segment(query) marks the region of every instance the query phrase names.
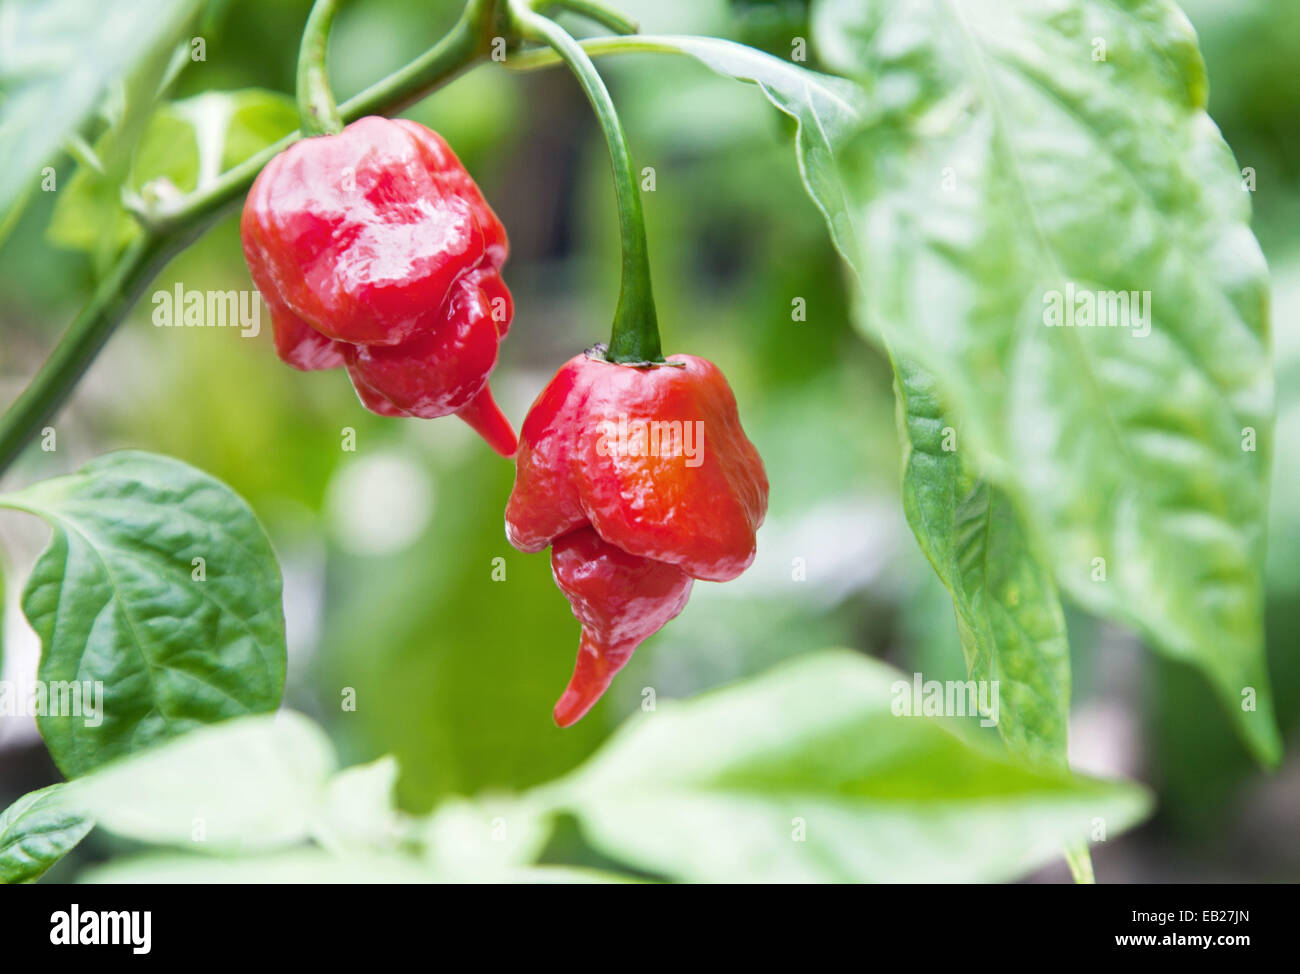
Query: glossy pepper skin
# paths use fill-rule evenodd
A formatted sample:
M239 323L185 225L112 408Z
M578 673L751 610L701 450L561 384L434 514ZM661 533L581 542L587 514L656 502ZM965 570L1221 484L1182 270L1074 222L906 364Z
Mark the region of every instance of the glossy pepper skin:
M711 362L689 355L669 356L667 366L633 367L608 363L594 350L567 361L533 404L522 428L513 490L506 511L506 532L513 546L530 553L552 546L552 573L583 627L575 671L553 714L560 727L575 723L595 704L636 647L684 609L694 580L727 581L741 574L755 558L756 533L767 511L768 483L761 459L741 427L735 399L723 375Z
M516 445L514 431L493 400L487 381L512 317L512 300L499 272L509 252L505 229L451 149L436 133L413 121L366 117L347 126L340 134L302 139L274 158L260 173L248 195L240 222L243 250L254 281L270 309L277 353L288 365L305 370L345 367L364 406L380 415L431 418L456 413L502 454L512 456Z

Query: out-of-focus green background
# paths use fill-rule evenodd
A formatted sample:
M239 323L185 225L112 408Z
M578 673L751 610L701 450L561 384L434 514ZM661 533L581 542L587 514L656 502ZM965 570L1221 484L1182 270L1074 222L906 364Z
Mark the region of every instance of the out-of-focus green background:
M423 811L445 796L532 786L576 766L652 691L659 698L688 696L828 645L847 645L941 680L963 675L950 601L914 544L898 503L898 451L888 364L850 329L844 275L821 218L800 186L788 123L752 88L718 78L693 62L645 56L604 63L638 166L655 168L655 191L644 195L665 350L705 355L726 371L772 480L771 508L752 570L727 586L699 583L683 616L643 646L601 705L572 730L555 729L549 713L572 668L578 629L542 555L520 555L505 542L501 514L514 472L454 419L402 422L365 413L341 373L296 373L275 359L265 314L261 336L243 339L232 329L154 329L148 296L104 352L57 423L58 451L29 451L5 478L6 487L67 471L105 450L130 446L173 455L230 482L263 518L283 563L290 652L288 704L325 722L349 764L392 752L402 761L401 802ZM1270 531L1269 660L1290 759L1274 776L1255 770L1199 675L1148 653L1131 633L1072 610L1074 759L1082 770L1138 778L1155 788L1160 806L1150 824L1095 851L1100 876L1111 881L1300 879L1300 759L1296 755L1300 684L1300 263L1300 6L1292 0L1186 0L1209 66L1212 113L1255 182L1255 225L1272 267L1280 423ZM605 147L577 85L559 70L521 76L488 64L408 113L441 132L461 156L510 230L513 253L505 271L518 311L493 386L516 424L555 367L607 333L617 287L617 233ZM0 251L0 399L15 397L90 291L90 262L45 241L53 194L39 194ZM202 25L207 61L187 67L175 95L256 86L290 93L307 2L216 2ZM409 0L345 4L337 19L329 62L343 98L429 47L451 21L459 4ZM721 0L634 0L621 4L649 30L727 36L789 56L789 37L807 33L801 2L724 4ZM250 289L233 218L167 267L151 289ZM0 724L0 805L57 777L33 731L9 719ZM6 516L0 526L10 580L25 578L45 529ZM9 584L5 675L35 666L36 644L17 611ZM586 855L572 830L557 838L570 862ZM96 834L77 859L104 857L111 841ZM794 299L806 299L807 321L792 321ZM356 452L343 449L346 429L356 429ZM506 580L492 580L496 558L504 559ZM71 875L76 858L51 876Z

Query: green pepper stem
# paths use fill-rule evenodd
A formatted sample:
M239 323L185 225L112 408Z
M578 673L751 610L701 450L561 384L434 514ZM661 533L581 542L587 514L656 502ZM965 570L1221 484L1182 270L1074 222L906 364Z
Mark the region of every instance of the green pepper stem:
M99 284L90 300L70 326L38 373L0 419L0 470L4 470L41 427L57 410L139 296L167 262L201 233L202 228L141 238L127 249L107 277Z
M605 135L611 158L618 209L622 252L620 293L614 317L611 338L606 356L608 361L623 364L645 364L663 361L651 283L643 210L627 141L607 88L585 51L566 31L553 21L539 14L524 0L509 0L509 12L521 37L549 45L571 69L587 96Z
M296 92L301 131L308 136L337 134L343 127L343 121L329 83L326 64L328 36L340 0L316 0L311 10L302 38L298 59Z
M638 24L619 11L615 10L596 0L549 0L543 5L543 9L553 6L573 13L598 23L617 34L636 34L639 30Z

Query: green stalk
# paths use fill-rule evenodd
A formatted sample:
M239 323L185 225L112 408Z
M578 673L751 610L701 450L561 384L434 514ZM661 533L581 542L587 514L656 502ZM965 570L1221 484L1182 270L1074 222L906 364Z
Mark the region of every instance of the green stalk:
M598 23L617 34L636 34L639 29L638 24L619 11L615 10L596 0L549 0L542 5L544 9L548 7L557 7Z
M140 239L127 249L107 277L99 284L90 300L70 326L36 376L8 409L0 422L0 470L5 469L28 442L60 407L72 389L143 291L167 262L201 233L203 227L193 227L187 232L174 232Z
M680 46L670 43L674 38L640 34L632 36L615 36L586 38L580 42L580 46L587 55L594 57L631 53L659 53L680 55L684 53ZM563 63L560 57L552 50L536 49L511 54L506 66L512 70L523 72L553 67Z
M223 174L210 185L142 218L146 234L123 253L26 388L0 419L0 474L7 468L30 440L56 414L90 364L137 299L168 261L238 205L264 165L304 134L297 131ZM458 75L489 52L496 29L496 0L470 0L458 22L442 40L422 56L343 104L339 111L345 122L375 114L397 114Z
M297 102L302 134L309 136L336 134L342 130L343 122L328 80L326 61L328 35L340 0L316 0L305 27L299 51L296 92Z
M1067 844L1064 855L1073 879L1076 884L1085 885L1092 885L1096 882L1088 845L1085 840L1072 844Z
M663 362L652 290L642 205L628 145L609 92L583 48L559 25L534 11L525 0L509 0L510 16L522 37L550 46L573 72L588 98L605 135L611 158L618 209L621 240L621 287L606 359L619 364L645 365Z

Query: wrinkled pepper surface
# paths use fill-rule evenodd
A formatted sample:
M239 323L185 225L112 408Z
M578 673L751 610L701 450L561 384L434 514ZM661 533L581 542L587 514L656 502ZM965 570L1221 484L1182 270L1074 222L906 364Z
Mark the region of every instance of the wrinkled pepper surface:
M573 725L595 704L640 643L683 611L694 580L727 581L741 574L755 557L755 536L767 510L768 483L762 461L741 427L734 395L720 371L709 361L689 355L670 356L666 365L636 367L606 362L598 347L567 361L533 404L522 427L514 486L506 512L507 535L514 546L529 553L552 547L552 573L583 628L574 674L553 712L559 726Z
M511 298L499 272L509 252L506 231L465 169L439 134L409 120L369 117L353 122L336 135L302 139L278 155L260 173L248 195L241 221L243 250L254 281L271 311L276 351L285 362L303 371L345 367L364 406L380 415L431 418L456 413L502 454L513 455L516 434L493 400L487 381L513 314Z

